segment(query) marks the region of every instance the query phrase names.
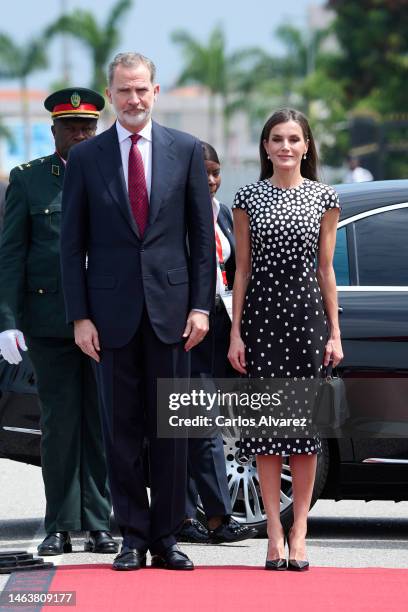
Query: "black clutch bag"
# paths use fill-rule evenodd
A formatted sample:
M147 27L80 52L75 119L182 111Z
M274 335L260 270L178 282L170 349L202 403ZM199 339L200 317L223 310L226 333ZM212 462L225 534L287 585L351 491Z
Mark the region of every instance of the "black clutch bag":
M313 423L322 434L329 435L343 426L346 421L349 417L349 412L344 381L336 375L334 377L332 362L323 370L323 374L319 386L313 412Z

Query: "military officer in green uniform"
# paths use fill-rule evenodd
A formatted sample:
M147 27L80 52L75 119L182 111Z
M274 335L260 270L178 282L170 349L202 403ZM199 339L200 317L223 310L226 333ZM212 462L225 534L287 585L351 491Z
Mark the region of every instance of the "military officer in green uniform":
M27 350L34 367L41 408L41 447L42 469L46 498L45 528L47 536L37 549L41 555L54 555L72 551L69 531L86 530L85 550L101 553L117 553L117 544L109 533L111 505L97 400L97 392L90 360L75 344L72 327L66 324L60 270L59 242L62 188L66 161L71 147L95 134L99 112L105 106L103 97L87 88L63 89L50 95L43 103L53 118L52 130L56 150L52 155L18 166L11 171L6 203L0 254L0 349L2 357L10 363L17 364L21 359L20 350Z

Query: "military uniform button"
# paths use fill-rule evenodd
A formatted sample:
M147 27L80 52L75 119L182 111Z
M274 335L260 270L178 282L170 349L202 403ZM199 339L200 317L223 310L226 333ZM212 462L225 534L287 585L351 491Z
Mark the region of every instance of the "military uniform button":
M43 289L39 289L38 292L38 293L43 294L44 292L44 290Z
M49 213L49 209L45 209L44 213L45 211L45 214L47 214Z

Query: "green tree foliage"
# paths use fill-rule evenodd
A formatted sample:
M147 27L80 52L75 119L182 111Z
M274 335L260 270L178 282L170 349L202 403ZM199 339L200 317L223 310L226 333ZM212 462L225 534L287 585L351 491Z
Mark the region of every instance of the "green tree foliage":
M211 32L207 43L203 44L196 40L186 30L178 30L172 33L171 38L174 43L180 47L184 58L184 66L177 80L177 84L182 85L194 83L207 87L210 93L208 110L210 131L210 140L214 140L215 120L216 112L214 95L220 94L225 109L228 88L227 81L227 62L224 31L218 26Z
M184 67L178 79L178 84L182 85L191 82L198 83L207 87L212 94L220 94L225 97L227 90L227 60L225 46L225 38L224 33L221 27L216 26L211 33L207 44L202 44L197 41L185 30L177 30L171 35L172 41L181 47L185 62Z
M23 121L24 131L24 150L25 159L30 159L31 155L30 147L31 141L27 81L28 77L34 72L47 66L47 59L44 48L44 39L40 37L31 40L21 46L17 45L11 37L4 33L0 33L0 79L15 80L19 81L21 96L21 113Z
M106 79L105 72L107 64L113 52L117 47L120 41L120 23L133 4L132 0L120 0L113 6L104 25L99 25L92 12L77 9L70 14L61 16L57 21L48 27L46 31L46 37L49 39L60 33L64 33L69 34L78 39L87 47L91 54L93 67L93 75L91 87L99 92L103 93L106 86Z
M341 78L345 92L348 108L366 108L381 113L400 112L407 108L408 96L406 85L408 66L408 13L406 0L330 0L327 5L336 11L336 18L333 24L333 30L341 48L341 53L333 59L328 68L328 74L333 79Z
M224 121L224 135L227 139L229 119L231 115L241 104L233 94L238 92L242 92L251 87L248 77L251 73L255 62L259 60L262 53L258 48L252 48L242 49L230 54L227 53L225 35L222 26L216 26L212 31L206 43L201 43L184 30L178 30L172 33L171 40L181 48L184 61L184 65L176 83L180 85L195 83L205 87L210 91L208 111L209 115L210 139L214 140L215 118L216 114L215 103L215 95L221 96Z

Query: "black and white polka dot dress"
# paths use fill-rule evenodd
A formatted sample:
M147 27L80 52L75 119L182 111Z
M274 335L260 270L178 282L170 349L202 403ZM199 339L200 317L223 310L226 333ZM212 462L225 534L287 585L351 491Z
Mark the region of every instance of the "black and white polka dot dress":
M318 376L322 366L325 345L328 333L321 295L315 272L315 258L317 252L321 220L325 212L332 208L339 208L338 196L330 186L306 179L297 188L285 189L274 187L267 178L241 188L235 196L233 207L245 210L249 218L251 238L252 273L245 298L242 323L242 337L245 344L248 376L252 378L298 378L302 380ZM297 439L284 437L244 438L242 442L243 453L270 455L317 454L321 451L320 441L311 428L310 438L304 437Z

